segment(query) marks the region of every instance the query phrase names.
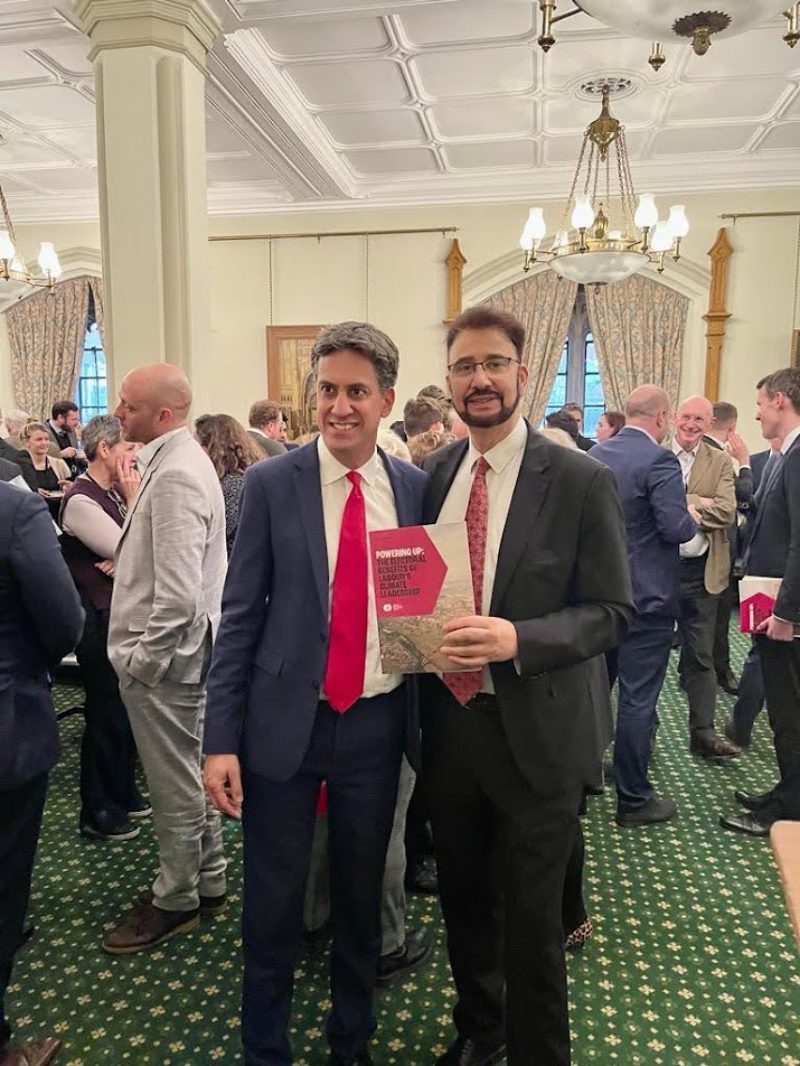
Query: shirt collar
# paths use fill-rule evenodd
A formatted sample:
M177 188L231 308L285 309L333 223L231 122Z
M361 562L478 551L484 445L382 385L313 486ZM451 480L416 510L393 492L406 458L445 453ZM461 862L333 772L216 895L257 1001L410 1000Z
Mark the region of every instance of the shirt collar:
M672 445L673 452L678 456L683 454L692 456L696 458L699 447L702 442L702 438L700 438L695 446L690 450L683 449L678 443L676 438L673 438Z
M471 470L482 454L494 473L501 473L513 458L525 448L527 441L527 425L524 419L520 418L512 431L504 438L485 453L479 452L470 438L468 453L469 470Z
M781 452L784 456L800 434L800 425L799 425L788 433L781 444Z
M136 456L136 463L142 473L149 465L162 446L171 438L187 428L183 426L168 432L156 438L141 448Z
M321 485L324 487L346 477L351 470L336 459L327 447L321 434L317 439L318 452L320 467ZM372 455L357 471L367 485L373 485L379 475L379 465L381 461L375 448Z

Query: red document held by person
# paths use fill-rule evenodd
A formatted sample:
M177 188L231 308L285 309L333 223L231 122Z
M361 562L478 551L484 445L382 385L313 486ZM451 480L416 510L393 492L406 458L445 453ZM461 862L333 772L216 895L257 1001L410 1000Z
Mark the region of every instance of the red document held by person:
M460 670L440 650L444 636L442 627L447 620L475 614L475 608L465 522L372 531L369 536L382 667L384 673L452 672Z
M740 611L740 630L744 633L754 633L763 622L772 614L775 602L781 586L781 578L761 577L747 575L741 579L739 587Z

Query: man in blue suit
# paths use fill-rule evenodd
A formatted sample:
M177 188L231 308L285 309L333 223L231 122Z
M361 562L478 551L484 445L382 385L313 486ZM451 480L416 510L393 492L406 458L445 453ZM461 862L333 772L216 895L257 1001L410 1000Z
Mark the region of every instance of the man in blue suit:
M84 618L78 594L63 558L46 504L37 494L0 482L0 1062L9 1066L45 1066L55 1058L61 1042L51 1037L15 1050L9 1046L11 1030L4 1013L4 995L10 980L14 954L21 941L30 888L32 870L46 794L48 774L58 757L58 729L46 674L79 642Z
M626 425L616 436L592 448L590 455L607 465L615 475L625 517L636 614L618 652L619 693L614 765L618 802L616 821L622 827L633 828L670 819L677 811L673 800L656 796L648 777L651 738L657 723L656 706L666 672L679 602L679 544L693 540L698 525L687 504L680 466L675 454L661 446L670 424L670 403L666 391L654 385L643 385L631 392L626 404Z
M241 1017L246 1066L287 1066L293 1061L288 1037L294 965L301 938L303 901L320 783L327 780L333 939L331 954L331 1014L327 1028L331 1066L372 1063L367 1044L375 1028L373 993L381 944L380 896L403 750L418 765L418 725L415 695L401 676L381 672L373 589L367 554L367 531L420 523L426 474L375 449L379 424L392 410L398 366L398 350L387 336L368 324L347 322L321 331L310 356L316 376L320 437L312 443L247 471L238 531L223 597L223 613L208 681L206 788L215 806L234 817L244 816L244 985Z

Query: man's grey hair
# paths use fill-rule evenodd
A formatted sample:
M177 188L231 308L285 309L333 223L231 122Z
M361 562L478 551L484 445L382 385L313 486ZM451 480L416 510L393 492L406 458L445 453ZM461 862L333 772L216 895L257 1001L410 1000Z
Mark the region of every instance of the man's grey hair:
M18 434L24 425L32 419L29 413L20 409L14 409L6 413L5 418L6 427L11 435Z
M105 442L110 449L121 440L121 423L115 415L106 414L92 417L82 429L82 444L87 460L92 461L96 458L97 451L100 443Z
M352 350L368 359L373 365L381 392L385 392L394 386L397 380L399 363L399 354L396 345L385 333L368 323L348 321L331 326L321 330L316 339L311 353L311 364L316 375L320 359L340 351Z

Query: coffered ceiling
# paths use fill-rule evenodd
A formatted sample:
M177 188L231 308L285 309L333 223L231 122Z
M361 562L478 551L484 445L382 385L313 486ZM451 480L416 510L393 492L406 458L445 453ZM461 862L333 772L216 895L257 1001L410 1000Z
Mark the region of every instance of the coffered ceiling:
M667 62L657 75L647 66L648 42L621 36L581 13L558 24L558 43L546 57L536 46L535 0L209 0L224 27L209 60L207 100L209 210L216 214L440 203L544 199L566 195L584 127L597 113L598 101L583 87L608 75L627 82L612 106L625 125L636 184L656 192L800 185L800 50L784 46L780 16L739 37L716 41L706 57L696 57L688 47L666 46ZM85 40L75 26L69 1L0 0L0 179L18 221L92 218L97 210L93 80Z

